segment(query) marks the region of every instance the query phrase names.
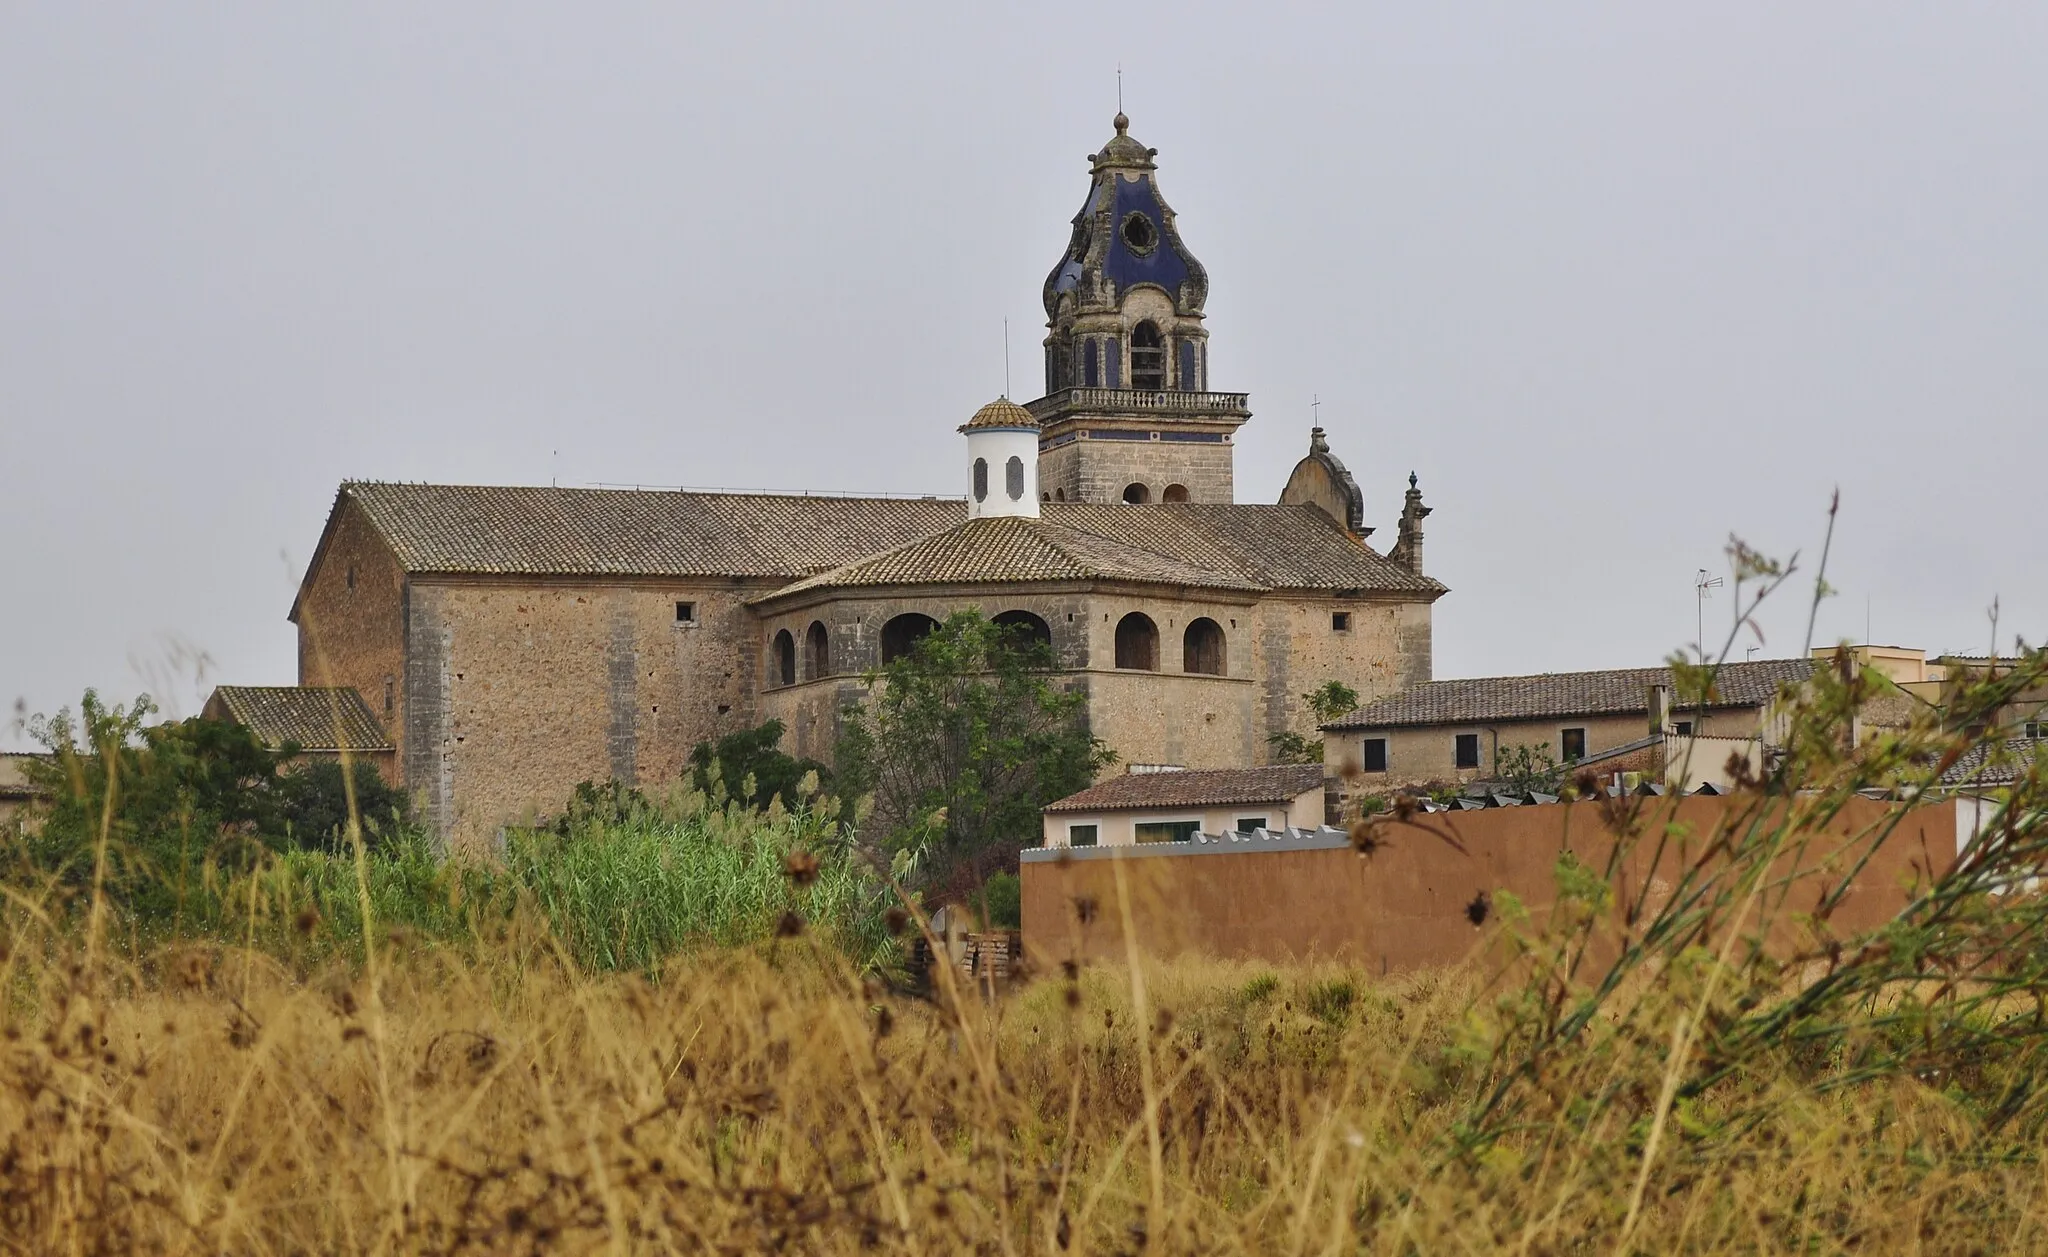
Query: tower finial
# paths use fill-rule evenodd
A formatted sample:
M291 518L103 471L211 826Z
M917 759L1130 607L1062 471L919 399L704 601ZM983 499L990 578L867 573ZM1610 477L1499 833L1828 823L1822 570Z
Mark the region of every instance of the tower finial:
M1409 479L1410 489L1415 489L1418 485L1418 476L1412 469Z

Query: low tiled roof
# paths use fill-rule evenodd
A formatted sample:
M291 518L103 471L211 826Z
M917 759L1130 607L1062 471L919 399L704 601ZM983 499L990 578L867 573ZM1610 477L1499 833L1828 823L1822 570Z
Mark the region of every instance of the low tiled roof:
M1046 806L1046 812L1098 811L1284 803L1320 786L1324 778L1322 765L1308 764L1213 770L1183 770L1130 773L1110 779Z
M266 745L276 747L289 741L308 751L334 751L345 748L356 751L392 750L392 744L358 691L351 687L265 687L217 686L209 710L217 703L229 718L248 727Z
M1674 686L1672 669L1663 667L1433 681L1369 704L1323 727L1333 730L1460 724L1646 712L1648 686ZM1801 684L1811 676L1815 663L1807 658L1729 662L1718 669L1708 708L1759 707L1772 699L1783 686ZM1697 703L1674 691L1677 711L1697 708Z
M1974 745L1942 774L1942 785L1951 787L2011 785L2021 776L2032 759L2048 755L2048 739L2015 738Z
M1200 568L1151 552L1038 518L995 517L974 520L787 587L757 601L816 590L929 583L991 583L1111 579L1255 592L1264 588L1226 570Z
M341 497L359 504L407 571L464 574L801 577L852 561L953 525L965 517L964 501L944 499L895 499L608 489L434 485L352 482L342 485Z
M1394 592L1434 597L1444 586L1379 556L1313 507L1236 504L1182 504L1131 506L1047 503L1040 518L1000 517L970 521L884 553L870 556L758 598L762 602L814 590L895 585L1110 579L1254 592L1276 588L1367 593Z
M47 754L19 752L0 752L0 799L17 800L34 799L40 792L29 780L27 769L30 763L50 759Z

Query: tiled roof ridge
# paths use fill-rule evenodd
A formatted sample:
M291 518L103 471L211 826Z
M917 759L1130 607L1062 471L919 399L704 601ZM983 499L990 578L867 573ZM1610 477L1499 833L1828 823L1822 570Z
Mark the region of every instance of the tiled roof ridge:
M1281 802L1320 787L1325 779L1321 764L1282 764L1204 770L1188 769L1115 775L1048 805L1042 810L1050 812L1152 808L1183 808Z
M1433 680L1369 703L1321 727L1338 731L1382 727L1413 727L1638 711L1648 707L1641 690L1651 683L1674 684L1674 668L1663 666ZM1710 708L1755 706L1769 700L1759 687L1805 679L1816 666L1811 658L1729 661L1712 667L1716 696L1705 704ZM1693 709L1699 705L1683 694L1672 695L1678 709ZM1732 695L1727 688L1741 682L1742 691ZM1614 687L1629 686L1626 694Z
M294 742L303 750L337 750L378 751L392 749L392 742L357 688L350 686L252 686L220 685L214 691L231 719L245 726L270 745Z
M1201 569L1154 550L1039 517L1001 516L964 520L952 526L794 582L753 600L758 603L816 590L876 584L1000 583L1007 579L1027 581L1054 579L1095 580L1175 584L1261 593L1266 587L1240 578ZM1066 570L1053 573L1020 571L1008 578L998 575L894 574L882 579L870 579L868 574L901 556L976 532L1026 538L1049 551ZM1140 557L1158 570L1146 572L1130 562L1117 569L1114 554L1105 556L1104 550ZM1029 556L1022 556L1019 563L1029 563Z
M763 499L836 502L964 502L964 495L946 494L794 490L598 484L572 485L538 485L432 480L412 481L404 480L344 479L340 483L341 490L394 488L399 489L478 490L513 493L600 495L632 495L721 499Z

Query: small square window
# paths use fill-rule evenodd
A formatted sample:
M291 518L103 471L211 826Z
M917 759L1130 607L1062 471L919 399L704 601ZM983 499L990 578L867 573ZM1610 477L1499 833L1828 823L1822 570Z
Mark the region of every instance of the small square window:
M1069 845L1075 847L1091 847L1098 844L1098 826L1093 824L1076 824L1069 826L1068 835Z
M1674 733L1678 736L1690 736L1693 731L1693 722L1689 720L1674 721Z
M1576 761L1584 758L1586 754L1586 730L1582 728L1567 728L1562 730L1561 739L1562 758L1568 762Z
M1366 738L1362 745L1362 772L1383 773L1387 771L1387 738Z
M1349 631L1351 627L1351 612L1332 612L1332 630L1341 632Z
M1475 733L1455 735L1455 767L1459 769L1475 769L1479 767L1479 735Z
M694 623L694 606L693 602L679 601L675 603L675 623Z
M1236 832L1249 833L1255 830L1267 828L1269 818L1264 816L1241 817L1236 820L1235 825Z

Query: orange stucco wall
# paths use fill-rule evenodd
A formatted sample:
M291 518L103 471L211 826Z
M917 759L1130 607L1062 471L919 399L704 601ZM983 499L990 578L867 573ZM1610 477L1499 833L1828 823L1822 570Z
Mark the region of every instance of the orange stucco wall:
M1513 892L1542 923L1557 897L1554 867L1566 849L1593 868L1605 868L1617 840L1617 819L1599 802L1421 815L1383 828L1384 845L1367 858L1348 848L1262 851L1253 846L1164 853L1156 846L1102 849L1085 857L1030 859L1021 865L1025 945L1040 965L1072 959L1123 959L1127 953L1122 922L1126 905L1140 949L1155 956L1187 952L1278 960L1332 957L1390 970L1457 963L1486 945L1489 932L1474 927L1465 912L1476 896ZM1638 832L1653 836L1670 824L1673 836L1655 867L1648 840L1628 851L1614 880L1616 922L1623 904L1665 896L1682 859L1695 858L1718 827L1781 814L1786 801L1730 796L1622 800L1640 811ZM1838 934L1868 928L1891 916L1905 901L1909 882L1946 868L1956 855L1956 804L1947 802L1910 810L1863 870L1831 923ZM1804 853L1781 860L1780 873L1793 875L1774 938L1789 949L1798 936L1792 913L1809 911L1823 886L1839 882L1848 853L1894 815L1894 805L1858 799L1848 803Z

